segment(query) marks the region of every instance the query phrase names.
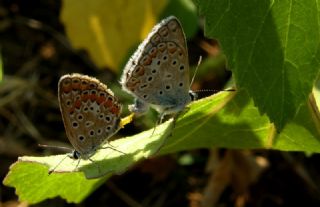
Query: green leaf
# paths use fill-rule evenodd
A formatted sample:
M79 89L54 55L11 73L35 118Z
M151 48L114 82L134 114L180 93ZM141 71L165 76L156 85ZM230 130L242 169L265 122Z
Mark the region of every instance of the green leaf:
M320 37L319 20L320 14L319 10L320 6L320 2L313 0L308 1L288 0L275 1L263 0L256 0L248 2L244 0L222 1L217 0L205 1L197 0L200 12L205 18L205 35L212 38L216 38L220 41L221 46L227 57L228 63L234 74L235 80L238 88L247 90L262 113L266 113L275 124L278 131L282 130L285 126L295 115L301 106L307 99L312 89L316 76L319 71L320 56L319 49Z
M73 160L63 155L40 157L20 157L18 161L12 165L10 171L4 181L4 185L15 187L20 200L36 203L49 198L60 196L70 202L80 202L104 182L114 173L121 173L140 160L153 156L193 149L202 148L222 147L238 149L275 149L287 151L293 151L320 152L319 126L318 111L307 101L302 104L298 112L279 135L266 115L260 115L259 110L254 106L253 101L245 91L221 92L213 96L196 101L189 105L186 113L180 115L174 128L171 120L153 129L141 133L134 136L116 140L111 143L113 147L125 153L121 153L111 149L101 149L91 158L95 162L81 160L77 168L78 161ZM48 176L48 170L56 167L55 172ZM83 172L73 172L76 168ZM86 179L100 176L103 176L95 179ZM57 164L65 158L60 165ZM159 152L157 151L163 146Z

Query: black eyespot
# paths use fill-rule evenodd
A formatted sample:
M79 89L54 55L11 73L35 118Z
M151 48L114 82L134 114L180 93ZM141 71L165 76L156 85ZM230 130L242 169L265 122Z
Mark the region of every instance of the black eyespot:
M150 72L155 73L156 73L156 70L154 69Z
M101 128L100 130L99 128L97 131L98 134L101 134L102 132Z
M84 91L83 93L84 95L88 95L90 93L88 91Z
M77 128L79 126L77 122L73 122L72 124L73 128Z
M167 58L166 54L164 57L163 55L163 60L166 60Z
M171 74L167 74L166 76L167 78L171 78L173 76Z
M82 135L79 135L78 138L80 141L84 141L85 139L86 138Z
M178 68L181 70L184 70L184 65L182 65Z
M113 99L110 95L108 98L108 102L109 101L113 102Z
M179 86L182 87L183 85L182 81L180 84L179 82Z
M159 91L159 94L162 95L163 93L163 91Z
M103 114L100 114L99 117L100 118L102 119L103 118Z
M168 85L167 85L164 87L168 90L172 87Z
M92 83L90 83L90 88L95 88L96 86L96 84Z
M140 85L140 89L141 89L145 88L149 85L145 84L141 86Z
M86 107L82 110L85 112L89 111L88 110L88 107Z
M93 90L92 89L91 94L95 95L97 93L95 92L97 91Z
M110 122L111 119L110 116L106 116L105 119L107 122Z
M91 106L90 109L92 111L95 109Z
M91 122L90 121L86 121L86 123L85 123L87 127L91 125Z
M161 63L161 61L159 59L157 62L157 65L160 65Z
M74 79L73 82L74 83L76 84L80 82L79 81L78 79Z
M174 59L172 62L172 65L176 65L177 63L176 59L175 61Z
M143 95L144 100L145 99L149 96L145 94L146 95Z
M95 134L94 130L92 130L88 133L92 136Z
M106 129L108 131L112 128L109 126L107 126Z
M66 102L67 106L70 106L71 105L71 101L69 100Z
M148 82L152 81L153 77L151 76L149 77L148 78L147 80L150 81Z
M87 85L87 81L82 81L82 85Z
M83 118L83 117L80 113L77 118L78 120L82 120Z

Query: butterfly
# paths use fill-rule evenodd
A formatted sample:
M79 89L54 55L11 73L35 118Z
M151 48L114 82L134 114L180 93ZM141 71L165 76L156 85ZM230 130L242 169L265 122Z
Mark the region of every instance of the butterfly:
M189 67L188 54L185 35L179 20L175 16L170 16L162 21L154 27L146 39L141 44L125 66L120 82L124 90L135 97L135 103L129 106L129 110L137 114L141 114L146 112L150 106L157 110L160 115L160 124L165 115L170 114L177 114L185 109L187 104L196 99L196 94L190 90L189 73Z
M61 77L58 84L58 97L60 109L66 133L68 138L74 149L70 157L77 159L88 159L92 161L90 157L94 155L97 150L100 149L103 144L122 127L120 115L121 113L122 107L118 100L113 93L105 84L101 83L98 79L84 75L78 74L69 74ZM51 170L52 173L55 170Z

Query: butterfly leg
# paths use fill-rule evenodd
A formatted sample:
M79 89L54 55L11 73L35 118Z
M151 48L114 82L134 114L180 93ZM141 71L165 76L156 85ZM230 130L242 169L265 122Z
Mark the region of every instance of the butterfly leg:
M99 149L108 149L108 148L118 152L124 155L125 155L127 154L115 148L116 147L112 145L108 142L107 144L110 146L102 147Z

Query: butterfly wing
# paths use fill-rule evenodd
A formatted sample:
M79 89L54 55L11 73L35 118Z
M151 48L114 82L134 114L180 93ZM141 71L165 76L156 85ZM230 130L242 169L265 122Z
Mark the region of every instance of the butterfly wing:
M67 75L61 77L58 86L58 95L61 112L67 136L70 142L73 146L81 155L84 158L91 156L101 144L118 131L119 127L121 107L118 101L114 96L112 91L108 89L106 85L103 84L98 80L85 75L75 74Z
M122 85L124 90L138 98L139 103L145 103L155 105L162 111L166 110L168 108L182 108L190 101L190 97L188 93L189 89L189 67L188 54L185 36L180 23L176 17L171 16L165 19L155 26L149 35L138 48L125 67L121 80Z

